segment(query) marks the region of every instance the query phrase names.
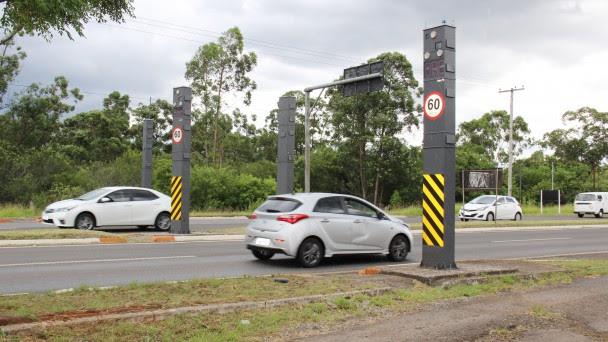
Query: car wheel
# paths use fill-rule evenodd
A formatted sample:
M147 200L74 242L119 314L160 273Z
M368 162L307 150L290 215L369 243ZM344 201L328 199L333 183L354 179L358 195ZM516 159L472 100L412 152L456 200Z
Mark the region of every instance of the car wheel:
M274 255L276 253L266 250L252 250L252 254L258 259L261 260L267 260L271 259Z
M579 218L583 218L584 216L584 214L582 213L577 213L577 214Z
M486 221L493 221L495 220L494 215L492 212L489 212L486 217Z
M399 235L394 237L389 245L389 252L388 256L389 260L399 262L403 261L406 259L408 252L408 242L407 238L402 235Z
M522 220L522 216L521 213L516 213L514 219L514 221L520 221Z
M297 259L300 264L304 267L309 268L318 266L321 262L323 258L324 252L323 246L320 241L316 238L306 238L301 244L298 250Z
M78 229L85 230L92 230L95 226L95 219L91 214L87 213L82 213L77 216L77 217L75 221L75 225Z
M600 209L599 213L597 214L595 214L596 219L597 218L599 218L603 217L603 209Z
M161 230L166 231L170 229L171 227L171 220L169 214L165 212L158 214L154 224L155 228Z

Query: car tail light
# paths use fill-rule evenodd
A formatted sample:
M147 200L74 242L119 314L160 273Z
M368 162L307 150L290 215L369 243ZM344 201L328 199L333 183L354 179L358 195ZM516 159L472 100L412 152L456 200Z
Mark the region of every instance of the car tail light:
M290 214L286 215L282 215L277 217L277 220L280 221L286 222L291 224L295 224L301 220L308 218L309 216L305 214Z
M257 218L257 215L254 213L252 213L252 214L248 216L248 220L249 219L253 220Z

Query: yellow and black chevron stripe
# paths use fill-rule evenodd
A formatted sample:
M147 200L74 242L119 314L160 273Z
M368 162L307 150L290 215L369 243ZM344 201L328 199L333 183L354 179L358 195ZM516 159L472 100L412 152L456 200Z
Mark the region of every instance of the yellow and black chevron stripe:
M423 233L423 244L427 246L444 247L445 213L444 207L445 199L444 191L445 185L445 177L441 174L423 174L423 215L422 219Z
M171 220L181 220L182 214L182 176L172 176L171 183Z

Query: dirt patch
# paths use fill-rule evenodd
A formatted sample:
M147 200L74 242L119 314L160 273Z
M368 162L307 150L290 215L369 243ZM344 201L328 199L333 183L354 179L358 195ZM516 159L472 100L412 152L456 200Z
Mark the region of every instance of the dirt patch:
M22 317L2 316L0 316L0 326L16 324L29 323L34 322L34 320L30 318Z
M3 223L10 223L14 221L13 219L4 218L0 218L0 224Z
M128 313L159 309L163 307L160 305L144 305L140 306L133 306L120 308L116 308L103 310L85 310L77 311L65 312L54 314L49 314L38 317L37 321L66 321L77 318L90 317L112 314Z

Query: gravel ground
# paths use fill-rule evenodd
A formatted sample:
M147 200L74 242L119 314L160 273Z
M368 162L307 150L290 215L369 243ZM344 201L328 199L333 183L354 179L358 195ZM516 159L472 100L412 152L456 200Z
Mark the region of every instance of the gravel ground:
M572 284L556 286L528 291L439 302L429 305L421 311L411 312L374 319L345 322L338 330L328 334L300 339L302 341L477 341L608 341L608 276L575 280Z

